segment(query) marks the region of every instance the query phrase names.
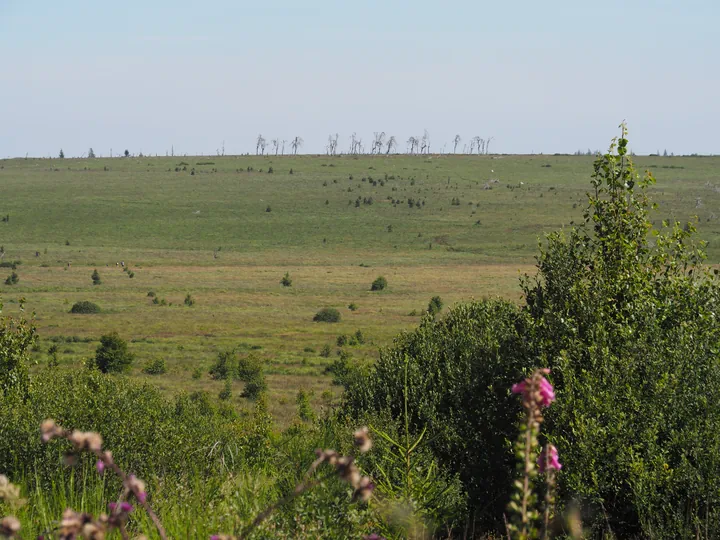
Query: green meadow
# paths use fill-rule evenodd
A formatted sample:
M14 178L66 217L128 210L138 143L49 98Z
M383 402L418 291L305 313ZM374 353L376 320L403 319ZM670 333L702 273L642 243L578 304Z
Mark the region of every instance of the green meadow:
M281 428L293 421L297 391L312 390L311 404L317 409L331 405L341 392L326 369L342 350L360 362L372 362L397 334L417 326L432 296L440 296L446 307L472 299L501 297L519 302L518 276L533 271L534 257L543 234L582 221L593 158L589 156L536 156L397 155L389 156L241 156L66 159L17 159L0 161L0 243L3 249L0 290L7 315L18 313L20 297L34 314L41 341L33 352L34 370L45 369L48 347L56 343L61 367L81 370L84 359L94 356L100 335L117 330L136 357L129 377L150 382L168 394L205 390L216 398L225 384L207 373L220 351L236 347L241 353L257 355L267 363L270 413ZM635 157L637 169L651 169L658 181L650 192L661 208L654 220L695 221L711 262L720 262L720 157ZM323 307L337 307L343 319L333 324L312 322L314 314ZM102 313L89 315L69 314L72 304L84 299L100 305ZM167 373L146 375L142 368L155 359L165 359ZM235 382L231 399L238 410L252 407L241 395L242 383ZM365 343L337 346L338 335L352 336L360 330ZM369 290L376 277L385 276L389 286L381 292ZM16 261L17 284L2 285ZM279 283L287 271L293 283L289 288ZM94 286L90 275L97 269L102 283ZM183 303L188 293L196 301L191 307ZM329 344L329 358L319 354Z

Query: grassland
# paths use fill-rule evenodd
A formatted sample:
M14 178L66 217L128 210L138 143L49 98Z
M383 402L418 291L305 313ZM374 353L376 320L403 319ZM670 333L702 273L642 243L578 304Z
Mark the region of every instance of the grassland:
M63 368L79 369L83 359L92 356L100 335L115 329L126 339L137 358L130 377L149 380L167 392L206 390L216 397L224 385L206 374L218 351L232 346L267 359L271 411L282 426L292 420L298 389L314 390L313 404L318 408L338 394L324 368L336 357L336 336L361 330L368 340L364 345L346 348L359 360L371 360L398 332L416 325L431 296L440 295L447 304L485 296L518 299L517 274L531 271L539 237L581 219L593 158L581 156L318 156L278 157L236 156L228 157L155 157L76 160L0 160L0 216L10 217L0 228L5 263L17 260L18 285L0 285L6 312L16 312L22 296L35 314L41 342L34 354L38 369L45 369L48 348L55 339ZM720 158L688 157L637 157L638 169L651 168L659 181L652 191L660 207L654 218L687 220L696 215L701 238L707 239L710 262L720 262ZM340 309L343 320L337 324L312 323L313 314L325 305ZM104 311L96 315L70 315L70 306L81 299L98 303ZM152 377L141 372L146 361L164 357L169 373ZM387 291L370 292L370 283L381 274L388 279ZM247 407L238 382L231 400L239 408ZM325 343L333 346L330 359L318 355ZM293 280L292 288L279 284L286 271ZM94 286L90 277L97 268L103 284ZM182 303L188 292L197 302L190 308ZM168 305L152 304L151 290ZM0 283L12 271L0 267ZM118 262L135 272L131 279Z

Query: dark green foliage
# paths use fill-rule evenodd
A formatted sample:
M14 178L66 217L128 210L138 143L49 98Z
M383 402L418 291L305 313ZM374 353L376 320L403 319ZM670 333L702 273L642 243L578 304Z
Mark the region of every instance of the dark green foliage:
M71 307L70 313L77 314L91 314L100 313L101 309L98 305L92 302L88 301L81 301L76 303Z
M434 296L430 301L428 307L428 313L434 318L438 314L439 314L443 307L443 302L440 296Z
M251 354L249 356L239 358L237 366L237 378L246 383L242 396L251 399L258 399L260 395L267 390L267 385L264 373L264 367L261 359Z
M156 297L156 293L153 291L149 291L147 294L147 296L152 298Z
M371 286L371 291L379 291L384 290L387 286L387 279L381 276L374 280Z
M352 311L356 311L358 308L357 304L356 304L353 302L348 305L348 309Z
M65 155L61 147L59 154L58 158L63 159L65 158Z
M99 274L96 268L92 273L91 278L94 286L95 285L100 285L102 282Z
M272 211L271 208L271 207L269 204L266 208L266 212L268 212L268 213Z
M184 301L184 305L190 307L192 307L195 303L195 301L189 293L188 293L185 298Z
M333 308L323 308L315 314L312 321L319 322L336 323L340 321L341 317L340 313L337 309Z
M235 350L226 350L224 351L220 351L216 360L212 367L210 368L209 373L213 379L226 379L235 375L236 367L234 364L235 354Z
M100 337L100 345L96 350L95 361L95 365L102 373L113 373L127 371L134 360L134 355L128 351L127 342L120 337L116 331Z
M510 394L509 389L533 361L523 359L522 315L514 304L498 301L485 301L455 307L441 322L425 317L419 328L413 332L400 335L391 349L381 351L380 359L372 366L368 377L359 376L347 360L336 361L331 370L336 380L346 387L343 409L360 419L368 415L385 414L392 418L400 418L404 410L403 400L405 359L408 358L408 408L411 433L418 434L427 427L428 447L450 473L460 475L479 522L492 526L499 525L507 501L514 471L514 457L509 441L515 438L517 416L520 410L520 402Z
M329 357L331 353L331 349L330 345L326 344L322 347L322 348L319 354L322 357L327 358Z
M336 344L338 347L342 347L346 345L348 342L348 336L346 335L339 335L336 340Z
M197 368L193 371L192 375L192 379L197 380L201 378L202 376L202 370L201 368Z
M283 277L280 282L284 287L288 287L292 286L292 280L289 275L289 272L286 272L286 273Z
M8 277L5 281L6 286L7 285L14 285L18 283L19 281L19 277L17 273L13 271Z
M354 338L357 343L361 345L365 343L365 337L362 331L361 330L357 330L354 335Z
M162 358L157 358L148 362L143 369L143 373L150 375L158 375L166 373L167 369L165 360Z
M49 368L55 368L59 365L58 352L58 347L55 343L49 347L47 352L48 356L48 364L47 364Z
M21 261L2 261L4 262L0 262L0 268L11 268L12 270L16 270L17 266L21 264ZM0 253L2 253L1 250Z

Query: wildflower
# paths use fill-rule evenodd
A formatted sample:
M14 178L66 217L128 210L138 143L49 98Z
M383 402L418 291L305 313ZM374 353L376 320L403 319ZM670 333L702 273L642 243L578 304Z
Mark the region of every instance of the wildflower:
M541 369L534 372L533 376L513 385L511 389L512 393L517 394L522 394L524 400L533 400L539 405L543 407L548 407L555 399L554 389L552 385L543 375L549 373L550 369Z
M545 472L546 464L548 469L561 470L562 466L558 459L558 452L556 447L551 444L547 444L543 449L538 459L539 470L541 474Z
M371 449L372 445L372 441L369 436L367 427L363 427L354 432L354 442L360 452L363 453L367 452Z
M19 531L21 527L20 521L16 517L12 516L8 516L3 518L0 522L0 535L10 538L16 535Z
M62 429L51 419L46 419L41 425L42 441L46 443L53 438L62 435Z
M147 495L145 491L145 486L144 482L133 475L129 475L127 483L127 487L136 497L141 503L145 502Z
M374 485L369 477L362 477L359 482L357 486L353 495L353 499L362 501L367 502L370 498L374 489Z
M553 387L544 377L540 376L539 389L540 395L542 399L543 406L548 407L555 399L555 395Z
M103 474L105 468L105 464L103 460L98 460L96 464L96 468L99 474Z

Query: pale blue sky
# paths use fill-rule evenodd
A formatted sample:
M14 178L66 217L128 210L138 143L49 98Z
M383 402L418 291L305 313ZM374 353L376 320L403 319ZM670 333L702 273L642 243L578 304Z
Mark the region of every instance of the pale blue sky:
M428 129L434 152L450 148L453 135L495 137L490 150L501 152L572 152L580 148L605 148L621 120L629 121L632 148L639 154L666 149L676 153L720 153L720 0L708 0L509 1L304 1L207 1L125 0L121 2L0 0L0 156L56 155L62 146L68 156L82 155L90 146L100 155L124 151L165 154L173 144L176 153L214 153L224 140L226 153L254 152L256 134L287 139L299 134L306 142L303 152L323 152L329 133L340 133L340 149L346 151L353 130L368 143L374 131L385 131L403 141Z

